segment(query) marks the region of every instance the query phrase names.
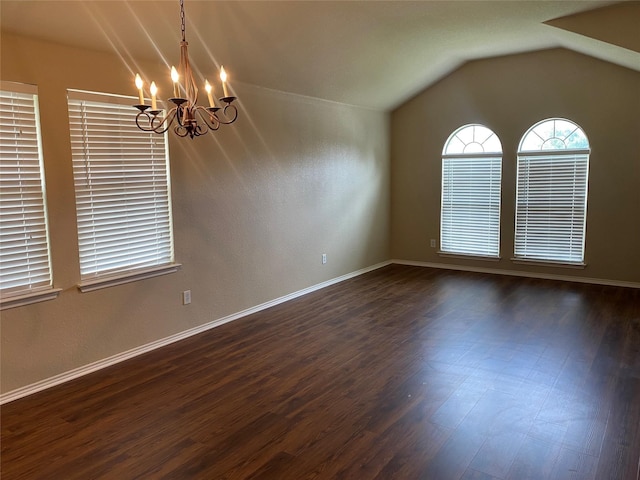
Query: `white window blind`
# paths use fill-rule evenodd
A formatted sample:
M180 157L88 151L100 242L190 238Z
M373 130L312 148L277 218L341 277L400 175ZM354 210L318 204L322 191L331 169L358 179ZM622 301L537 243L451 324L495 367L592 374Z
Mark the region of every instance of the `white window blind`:
M501 176L501 145L496 135L489 129L481 125L467 125L459 129L451 135L445 144L442 161L441 218L440 252L444 253L499 257Z
M52 278L50 262L44 178L39 126L37 90L35 86L2 82L0 97L0 288L3 300L52 289Z
M106 276L134 274L142 269L173 263L173 243L168 156L166 135L143 132L137 128L135 121L136 110L131 107L137 99L69 90L68 102L76 202L81 279L88 280Z
M526 133L521 142L518 156L516 206L515 245L514 252L517 259L546 261L575 264L584 263L589 147L584 131L572 122L561 119L550 119L537 124Z

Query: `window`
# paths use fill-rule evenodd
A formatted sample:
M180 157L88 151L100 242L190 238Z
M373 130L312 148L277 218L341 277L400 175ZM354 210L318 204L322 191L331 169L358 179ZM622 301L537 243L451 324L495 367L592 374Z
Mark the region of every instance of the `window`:
M9 82L2 82L0 93L0 282L2 309L54 298L59 290L54 290L52 286L44 179L39 124L37 87Z
M515 232L515 259L546 261L573 264L583 264L584 258L589 150L589 145L586 135L579 126L568 120L556 118L542 121L530 128L521 139L518 155Z
M502 147L498 137L489 129L481 125L467 125L458 129L448 138L443 149L442 166L440 252L444 253L499 257L501 176Z
M136 100L118 96L69 90L68 99L77 218L82 291L175 271L177 267L173 262L173 243L168 156L166 135L143 132L137 128L135 120L136 110L131 106Z

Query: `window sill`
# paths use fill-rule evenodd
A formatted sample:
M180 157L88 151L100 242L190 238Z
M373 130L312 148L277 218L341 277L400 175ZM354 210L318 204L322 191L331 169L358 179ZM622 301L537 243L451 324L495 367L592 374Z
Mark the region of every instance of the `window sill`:
M78 289L84 293L137 281L167 274L174 273L181 267L181 264L174 263L168 265L130 272L83 281L78 285Z
M5 297L0 300L0 310L4 310L55 299L59 296L59 293L63 290L59 288L47 288L43 290L31 291L31 292L11 297Z
M550 267L556 267L578 269L583 269L586 267L586 263L582 262L568 262L548 260L533 259L519 258L511 258L511 261L516 264L533 265L543 266Z
M495 262L500 261L501 257L499 256L477 255L472 254L454 253L447 252L441 251L437 251L437 254L442 257L452 258L465 259L470 260L468 259L487 261L493 261Z

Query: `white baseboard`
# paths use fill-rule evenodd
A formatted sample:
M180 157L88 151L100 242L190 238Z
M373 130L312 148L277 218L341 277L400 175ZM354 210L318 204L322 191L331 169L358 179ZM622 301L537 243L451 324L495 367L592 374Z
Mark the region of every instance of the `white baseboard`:
M391 261L385 261L326 281L272 300L227 316L214 320L210 322L158 340L74 369L0 395L0 405L10 402L80 377L151 351L192 336L232 321L249 315L332 285L391 264Z
M444 269L504 275L566 281L602 285L632 288L640 288L640 283L623 281L564 275L549 274L511 270L494 269L483 267L472 267L470 266L414 261L394 259L390 263L396 264Z

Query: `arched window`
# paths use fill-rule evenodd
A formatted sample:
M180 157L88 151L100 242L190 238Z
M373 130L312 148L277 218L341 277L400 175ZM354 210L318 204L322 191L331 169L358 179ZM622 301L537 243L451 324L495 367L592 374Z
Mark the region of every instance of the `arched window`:
M577 124L565 119L555 118L542 121L532 127L523 135L518 152L514 256L518 259L547 261L574 264L582 264L584 260L589 150L589 143L584 132Z
M502 146L499 140L493 131L482 125L473 124L463 126L453 132L444 145L442 160L440 251L444 253L498 257L499 253Z

